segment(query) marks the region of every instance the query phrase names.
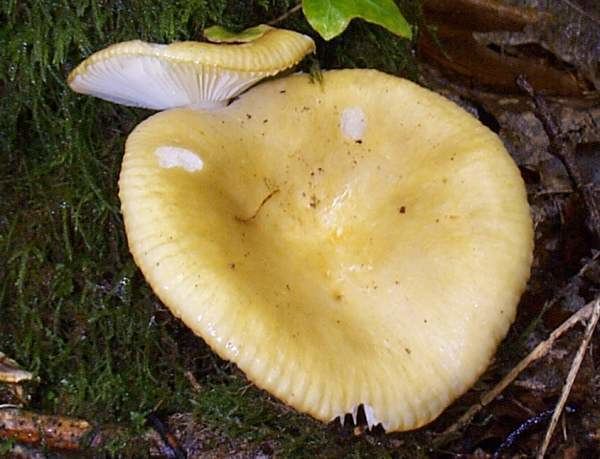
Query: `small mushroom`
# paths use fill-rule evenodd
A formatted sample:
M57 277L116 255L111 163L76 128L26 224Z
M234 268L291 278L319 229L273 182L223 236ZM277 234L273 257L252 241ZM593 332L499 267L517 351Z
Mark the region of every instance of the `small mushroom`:
M312 84L308 75L295 75L258 85L227 106L212 112L178 109L161 112L140 124L128 138L120 180L120 196L130 250L146 278L163 302L222 357L235 362L252 381L297 409L326 422L363 407L370 427L380 423L388 431L415 429L434 419L480 377L512 322L531 267L533 238L532 225L524 185L518 170L496 135L452 102L409 81L368 70L325 71L322 85Z
M36 381L36 379L32 373L22 369L18 363L1 352L0 353L0 384L9 384L9 391L15 396L17 401L21 403L28 400L28 396L23 386L24 383Z
M95 96L116 103L159 110L177 107L192 106L206 108L222 105L261 79L274 75L297 64L304 56L315 49L314 41L309 37L296 32L262 25L240 34L242 44L220 44L188 41L173 43L169 45L148 43L137 40L115 44L93 54L84 61L69 75L68 84L74 91ZM235 39L235 35L225 35L225 31L213 29L211 35L221 38L217 41L230 42Z
M0 352L0 383L17 384L33 380L33 374L22 369L17 362L5 355L4 353Z

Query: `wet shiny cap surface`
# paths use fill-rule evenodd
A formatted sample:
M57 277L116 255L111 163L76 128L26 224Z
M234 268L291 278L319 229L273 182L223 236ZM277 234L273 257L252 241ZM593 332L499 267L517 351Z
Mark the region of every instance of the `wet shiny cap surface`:
M159 113L138 126L128 139L120 181L120 196L130 248L146 279L163 302L222 357L236 363L252 381L295 408L324 421L353 412L363 403L369 425L381 424L389 431L414 429L430 421L473 384L486 367L515 316L516 305L528 279L532 253L532 226L523 182L517 168L496 135L450 101L408 81L369 70L325 71L323 85L312 83L307 75L296 75L258 85L226 107L209 112L179 109Z

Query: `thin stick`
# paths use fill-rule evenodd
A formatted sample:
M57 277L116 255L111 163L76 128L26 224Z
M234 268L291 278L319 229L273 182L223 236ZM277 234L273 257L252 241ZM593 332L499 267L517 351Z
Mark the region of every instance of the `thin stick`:
M551 300L545 302L540 312L528 325L525 330L520 336L519 340L522 340L531 333L542 319L546 312L567 294L575 284L592 266L595 266L597 261L600 256L600 251L597 251L583 266L576 275L570 278L566 284L561 287Z
M188 370L184 374L186 378L187 378L195 392L200 393L202 392L202 388L201 386L192 372Z
M255 212L249 217L248 218L244 218L236 216L235 217L236 220L243 223L247 223L251 221L257 217L260 211L267 202L276 194L281 190L277 189L273 191L265 197L259 205Z
M556 406L543 442L541 447L537 455L537 459L543 459L545 455L555 429L566 403L572 387L584 357L586 351L600 317L600 297L595 300L593 307L593 313L587 325L584 337L574 358L559 400Z
M520 75L516 81L517 86L530 96L533 102L535 108L534 113L541 123L548 138L549 142L548 153L559 159L562 163L569 177L574 190L578 192L583 199L588 216L588 227L595 236L600 240L600 206L592 188L592 184L586 182L575 157L575 146L573 140L567 135L561 134L558 123L554 118L548 105L546 99L536 92L524 75Z
M581 15L586 18L588 18L597 23L600 24L600 19L591 12L587 12L584 10L578 5L572 1L570 0L563 0L564 4L565 3L580 14Z
M271 21L266 24L271 25L275 25L283 21L293 14L298 11L302 8L302 4L300 3L293 7L285 13Z
M450 434L459 430L469 423L478 412L490 403L499 395L503 392L505 388L515 380L523 370L527 368L531 363L547 354L554 344L557 339L574 326L581 321L587 320L592 314L594 310L594 306L600 299L596 299L579 310L552 332L548 338L542 342L529 354L523 359L495 386L492 389L482 396L480 402L472 406L453 424L442 433L442 436Z

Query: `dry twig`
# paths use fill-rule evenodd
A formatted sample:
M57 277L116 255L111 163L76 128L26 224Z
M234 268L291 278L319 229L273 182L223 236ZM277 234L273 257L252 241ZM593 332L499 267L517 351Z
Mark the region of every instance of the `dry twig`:
M539 344L534 350L523 359L495 386L481 397L480 402L472 406L453 424L440 435L445 436L451 434L461 429L468 424L479 411L490 403L499 395L503 392L505 388L513 382L519 375L524 370L533 362L547 354L554 344L557 339L578 323L588 319L592 314L600 298L598 298L580 309L553 331L547 339Z
M280 190L279 189L275 189L266 196L259 205L255 212L250 216L246 218L244 218L236 216L234 218L238 221L243 223L247 223L251 221L256 218L263 207L274 195L280 192Z
M550 143L548 152L560 160L565 168L573 187L579 194L582 198L588 215L588 226L591 232L600 240L600 203L595 196L593 183L587 183L577 163L575 156L575 145L568 135L561 134L557 123L552 115L546 99L536 92L533 87L524 75L520 75L516 81L517 85L532 99L534 106L534 113L541 123L548 138Z
M600 317L600 297L594 301L592 315L588 323L584 337L573 361L559 400L557 404L541 447L537 455L537 459L543 459L548 447L556 426L565 406L573 384L577 375L586 351Z
M583 265L576 275L570 278L567 283L558 290L550 300L546 301L537 317L532 321L530 323L520 337L525 337L529 335L542 319L546 312L566 296L570 292L572 287L587 273L589 269L595 266L600 256L600 251L593 253L591 258Z
M580 14L580 15L597 23L600 24L600 18L590 11L586 11L573 1L569 0L563 0L564 4L565 3Z
M275 25L283 21L293 14L298 11L302 8L302 4L300 3L299 3L286 12L280 16L267 23L269 25Z
M198 381L192 372L188 370L184 374L185 376L196 393L200 393L202 392L202 388Z

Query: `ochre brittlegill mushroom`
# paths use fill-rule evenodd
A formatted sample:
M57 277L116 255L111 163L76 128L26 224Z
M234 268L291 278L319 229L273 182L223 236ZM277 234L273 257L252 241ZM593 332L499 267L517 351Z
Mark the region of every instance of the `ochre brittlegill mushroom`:
M324 71L322 84L312 83L307 75L294 75L257 85L227 106L214 110L175 109L157 114L140 124L128 138L120 180L120 197L130 249L143 274L164 303L222 357L236 363L252 381L295 408L324 421L355 412L362 403L369 427L380 423L388 431L415 429L432 420L481 376L516 315L516 305L528 279L532 255L532 227L523 180L497 136L452 102L411 82L370 70ZM187 92L171 104L166 91L148 107L178 106L190 98ZM142 103L117 91L112 99ZM224 63L228 55L215 52L210 59ZM154 99L152 86L144 100Z
M208 108L221 105L262 79L274 75L295 65L308 53L314 51L314 43L310 37L292 31L261 25L237 35L225 35L224 31L213 28L208 30L220 44L190 41L173 43L169 45L148 43L137 40L119 43L95 53L85 60L69 75L68 84L74 91L95 96L116 103L159 110L187 106ZM233 44L222 43L237 40L243 43Z

